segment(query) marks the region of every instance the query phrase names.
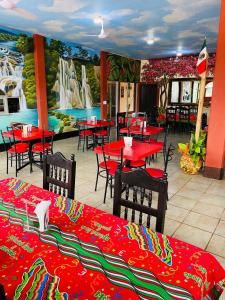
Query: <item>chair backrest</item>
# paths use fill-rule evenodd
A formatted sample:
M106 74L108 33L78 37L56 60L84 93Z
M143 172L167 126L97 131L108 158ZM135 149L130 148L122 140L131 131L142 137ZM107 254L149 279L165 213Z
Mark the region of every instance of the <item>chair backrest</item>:
M119 130L120 132L120 128L121 129L125 127L126 127L125 116L126 118L126 113L124 112L120 113L119 111L117 114L116 124L117 128L117 140L120 134Z
M43 128L42 132L42 136L41 140L42 146L42 150L43 154L46 149L45 144L46 143L50 144L49 145L48 149L49 147L49 151L50 149L53 150L53 145L54 135L54 131L52 130L48 130L52 132L52 135L48 136L45 135L45 131Z
M164 170L165 174L167 172L168 162L172 160L174 154L175 148L171 143L168 148L164 159L165 159L164 164Z
M107 160L113 160L118 162L118 168L121 169L122 169L123 163L123 147L115 147L111 144L109 147L108 144L104 144L106 145L102 145L102 152L105 165L107 164ZM110 171L107 168L106 167L106 172Z
M179 120L182 121L189 121L190 115L190 113L189 108L185 107L180 107L179 112Z
M125 172L117 171L115 177L114 201L113 206L113 214L120 217L121 215L121 208L125 206L124 214L124 218L136 223L140 225L145 225L146 227L150 227L152 217L156 218L156 231L163 233L164 229L165 215L167 204L167 194L168 184L166 180L162 179L157 179L152 177L143 169L137 169L130 172ZM158 194L157 204L157 208L152 208L152 201L155 193ZM147 220L145 218L147 215Z
M177 109L174 107L167 107L166 110L166 120L169 121L175 121L176 119L176 113Z
M74 199L75 187L75 179L76 167L76 163L74 159L74 154L71 155L71 160L65 158L61 152L57 152L54 154L48 155L44 155L43 166L43 188L50 191L54 192L72 199Z

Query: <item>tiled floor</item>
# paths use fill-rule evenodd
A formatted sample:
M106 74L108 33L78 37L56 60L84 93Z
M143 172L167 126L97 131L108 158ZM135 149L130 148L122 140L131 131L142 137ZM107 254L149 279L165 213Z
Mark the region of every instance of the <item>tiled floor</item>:
M169 164L169 200L164 233L200 247L214 254L225 268L225 179L220 181L205 178L201 175L187 175L182 172L179 167L179 155L176 151L174 159ZM109 196L103 205L103 196L105 183L104 179L99 179L98 191L94 193L94 189L96 174L96 158L94 154L91 150L83 152L77 150L77 138L72 138L54 142L54 151L61 151L65 156L69 158L71 153L75 153L77 163L76 186L76 199L84 203L97 207L102 210L112 213L112 200ZM42 186L42 173L38 168L34 168L34 172L30 175L28 166L19 173L19 178L36 185ZM0 153L0 179L6 178L5 153ZM174 136L170 133L169 140L175 145L180 141L185 141L185 135ZM151 166L162 166L162 157L159 153L157 160ZM15 171L11 169L8 177L15 177Z

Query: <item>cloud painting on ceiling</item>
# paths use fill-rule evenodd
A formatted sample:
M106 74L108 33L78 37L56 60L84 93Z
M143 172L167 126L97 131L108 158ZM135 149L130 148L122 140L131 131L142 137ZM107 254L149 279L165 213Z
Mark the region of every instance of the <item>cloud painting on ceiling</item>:
M61 133L78 129L77 124L77 120L80 118L89 118L94 115L98 118L100 118L100 61L99 52L82 46L78 44L47 38L45 40L45 56L46 74L47 94L50 120L55 120L54 130Z
M205 35L207 37L208 47L210 52L215 52L217 39L219 12L220 14L220 0L161 0L155 1L123 0L119 1L87 0L0 0L0 16L2 25L41 34L60 40L63 35L63 39L72 42L76 42L90 48L107 50L110 52L135 58L144 58L169 56L174 55L178 52L184 54L198 53L203 41Z

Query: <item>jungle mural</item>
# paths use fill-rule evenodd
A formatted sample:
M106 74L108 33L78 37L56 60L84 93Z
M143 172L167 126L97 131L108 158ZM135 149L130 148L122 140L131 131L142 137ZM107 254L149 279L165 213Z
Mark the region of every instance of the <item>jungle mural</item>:
M109 53L107 56L107 79L110 81L131 82L135 83L140 81L140 60L136 60L121 56Z
M0 104L0 129L5 130L7 125L8 127L12 121L18 121L37 125L38 121L37 115L36 104L35 75L33 49L33 37L28 33L22 32L15 30L2 27L0 29ZM18 107L15 113L15 103ZM14 106L14 110L10 108ZM2 142L0 137L0 143ZM8 104L11 103L11 106Z
M47 85L47 92L49 112L50 116L58 120L57 128L54 129L60 133L78 129L77 128L77 119L94 115L98 118L100 117L100 62L99 53L91 49L85 48L77 44L59 41L52 39L46 39L45 44L46 79Z

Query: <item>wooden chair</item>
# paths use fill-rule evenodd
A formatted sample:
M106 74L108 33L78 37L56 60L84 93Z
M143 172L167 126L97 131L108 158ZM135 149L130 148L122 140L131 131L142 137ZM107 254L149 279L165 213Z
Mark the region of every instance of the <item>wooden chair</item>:
M69 198L74 199L75 187L75 179L76 167L76 163L74 159L74 154L71 155L71 160L65 158L61 152L57 152L54 154L44 155L43 166L43 188L45 189Z
M166 180L153 178L143 169L139 169L129 172L123 172L117 171L115 177L115 187L113 209L113 214L120 217L121 215L121 207L125 207L124 214L124 218L127 219L130 212L131 214L131 221L140 224L138 225L143 225L144 221L144 215L147 215L147 220L145 226L150 227L152 217L156 217L156 231L163 233L164 230L165 216L167 204L167 194L168 184ZM152 208L153 193L158 193L158 201L157 208Z

